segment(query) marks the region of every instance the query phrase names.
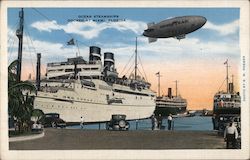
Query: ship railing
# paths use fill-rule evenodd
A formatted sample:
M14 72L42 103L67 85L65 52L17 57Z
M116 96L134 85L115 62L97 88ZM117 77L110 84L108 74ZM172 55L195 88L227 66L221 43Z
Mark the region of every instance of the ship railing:
M65 87L60 86L62 87L52 86L42 86L41 89L42 92L55 93L56 93L60 90L74 91L74 89L73 88Z
M222 104L218 103L216 103L217 108L218 107L229 108L239 108L240 107L240 103L235 102L237 103L233 102L223 102Z
M49 63L48 62L47 67L53 67L65 65L74 65L74 63L72 62L55 62L53 63ZM89 64L93 65L95 64L99 64L102 62L100 61L89 61L91 62L83 61L78 61L77 64Z

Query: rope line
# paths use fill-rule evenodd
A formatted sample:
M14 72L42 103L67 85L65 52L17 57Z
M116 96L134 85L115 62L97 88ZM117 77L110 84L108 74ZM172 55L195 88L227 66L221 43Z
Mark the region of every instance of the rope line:
M8 61L12 60L11 59L13 54L12 53L14 49L14 46L13 48L15 41L15 37L14 39L13 37L12 42L10 46L8 46L8 54L9 52ZM8 42L8 44L9 44L9 43Z
M25 30L24 32L26 36L25 36L24 36L27 40L27 45L28 51L30 55L30 62L31 60L33 74L35 75L34 66L33 61L34 61L33 57L31 53L31 48L29 42L28 38L29 39L31 38L27 35L26 35L27 33ZM33 50L35 50L35 48L33 45Z
M134 56L134 54L132 54L127 64L126 64L121 72L121 74L124 72L128 65L131 61L131 60Z
M221 85L218 90L219 91L223 85L226 79L224 79L223 83Z
M145 72L144 67L143 67L140 54L138 54L139 60L141 64L142 69L147 82L148 82L147 76Z
M16 22L16 23L13 27L13 28L10 28L9 32L8 30L8 35L12 35L16 32L15 31L14 29L17 29L17 26L18 22ZM10 36L8 39L7 43L9 43L9 40L14 37Z

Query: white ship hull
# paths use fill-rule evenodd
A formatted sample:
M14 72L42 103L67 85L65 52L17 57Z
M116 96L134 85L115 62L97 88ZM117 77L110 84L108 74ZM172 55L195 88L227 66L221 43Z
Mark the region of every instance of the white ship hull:
M41 109L45 113L59 113L61 118L67 122L80 122L80 117L84 117L84 122L96 122L109 121L112 114L125 114L127 120L148 118L152 115L155 109L155 97L154 93L150 90L131 90L129 87L115 84L111 87L106 83L100 80L95 80L96 88L97 89L82 87L79 82L66 84L70 87L67 88L58 88L57 91L45 91L46 89L45 87L42 92L38 92L36 99L35 97L34 105L36 109ZM57 86L62 85L59 83L50 83L50 85ZM112 99L116 99L118 101L112 101ZM108 99L111 100L109 104Z

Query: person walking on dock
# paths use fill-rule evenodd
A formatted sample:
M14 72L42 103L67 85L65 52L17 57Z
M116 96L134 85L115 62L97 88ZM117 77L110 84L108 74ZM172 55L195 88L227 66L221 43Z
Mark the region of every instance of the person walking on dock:
M217 129L216 128L215 123L216 116L217 115L213 114L212 119L213 126L213 130Z
M162 127L162 119L163 119L160 113L158 116L158 128L161 129Z
M84 127L84 120L82 116L81 118L80 125L81 129L85 128Z
M171 114L169 114L168 119L168 130L171 130L172 122L173 119Z
M152 130L155 130L157 126L157 120L154 114L151 116L152 128Z
M232 148L236 148L236 141L238 137L238 133L237 128L233 125L233 121L232 123L231 121L228 127L227 126L224 132L224 138L226 142L226 146L228 150L230 148L230 144L232 144Z

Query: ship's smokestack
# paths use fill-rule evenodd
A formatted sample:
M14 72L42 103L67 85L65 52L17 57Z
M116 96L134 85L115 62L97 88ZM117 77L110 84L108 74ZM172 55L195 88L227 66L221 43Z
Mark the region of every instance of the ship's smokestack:
M234 92L234 87L233 83L229 83L229 92L232 93Z
M40 82L41 72L40 69L41 71L40 66L41 62L40 64L41 58L41 53L37 53L37 60L36 75L36 83L37 91L41 90L40 89Z
M172 88L168 88L168 97L171 98L172 98Z
M101 48L94 46L90 46L89 61L90 62L102 61L101 60Z
M105 70L112 71L114 71L114 63L115 65L114 60L114 54L110 52L105 52L104 55L104 64Z

